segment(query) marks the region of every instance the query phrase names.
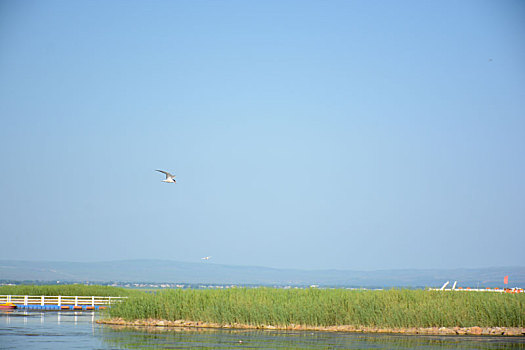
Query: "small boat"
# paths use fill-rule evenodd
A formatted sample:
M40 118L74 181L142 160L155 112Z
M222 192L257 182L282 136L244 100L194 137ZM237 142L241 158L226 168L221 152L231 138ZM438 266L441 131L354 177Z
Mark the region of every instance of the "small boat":
M18 307L15 304L11 303L3 303L5 304L0 304L0 309L3 310L15 309Z

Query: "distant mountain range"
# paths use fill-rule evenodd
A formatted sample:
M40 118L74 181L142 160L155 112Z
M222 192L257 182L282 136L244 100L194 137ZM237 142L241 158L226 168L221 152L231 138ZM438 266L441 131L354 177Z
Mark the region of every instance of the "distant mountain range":
M239 266L215 264L205 261L199 263L159 260L133 260L98 262L61 262L0 260L0 280L22 281L26 280L37 281L106 282L138 282L161 283L214 284L296 286L306 286L310 285L379 288L402 287L440 287L445 281L458 281L458 286L469 287L503 287L503 277L509 275L509 287L525 287L525 267L507 267L444 269L408 269L365 271L343 270L315 270L281 269L251 266Z

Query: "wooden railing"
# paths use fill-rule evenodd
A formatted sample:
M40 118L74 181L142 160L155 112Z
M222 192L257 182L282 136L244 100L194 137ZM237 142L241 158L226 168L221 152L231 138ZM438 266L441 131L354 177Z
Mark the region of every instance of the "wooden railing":
M19 295L0 295L0 304L7 303L11 303L19 305L39 305L43 306L46 305L69 306L109 306L121 301L128 297L83 296L41 296Z

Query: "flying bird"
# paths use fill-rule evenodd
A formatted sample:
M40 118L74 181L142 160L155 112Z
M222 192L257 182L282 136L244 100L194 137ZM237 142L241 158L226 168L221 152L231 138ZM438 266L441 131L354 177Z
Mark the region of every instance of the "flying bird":
M155 170L157 171L165 174L166 175L166 179L162 180L163 182L172 183L176 183L175 179L174 179L176 176L168 172L161 170Z
M205 257L201 258L201 260L208 260L212 257L210 256Z

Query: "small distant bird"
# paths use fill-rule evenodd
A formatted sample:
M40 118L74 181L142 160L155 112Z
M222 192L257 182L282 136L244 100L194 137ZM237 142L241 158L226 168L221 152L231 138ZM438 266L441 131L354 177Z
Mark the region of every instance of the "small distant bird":
M157 171L165 174L166 175L166 179L161 181L171 183L176 183L175 179L174 179L176 176L168 172L161 170L155 170Z
M201 258L201 260L208 260L212 257L210 256L205 257Z

